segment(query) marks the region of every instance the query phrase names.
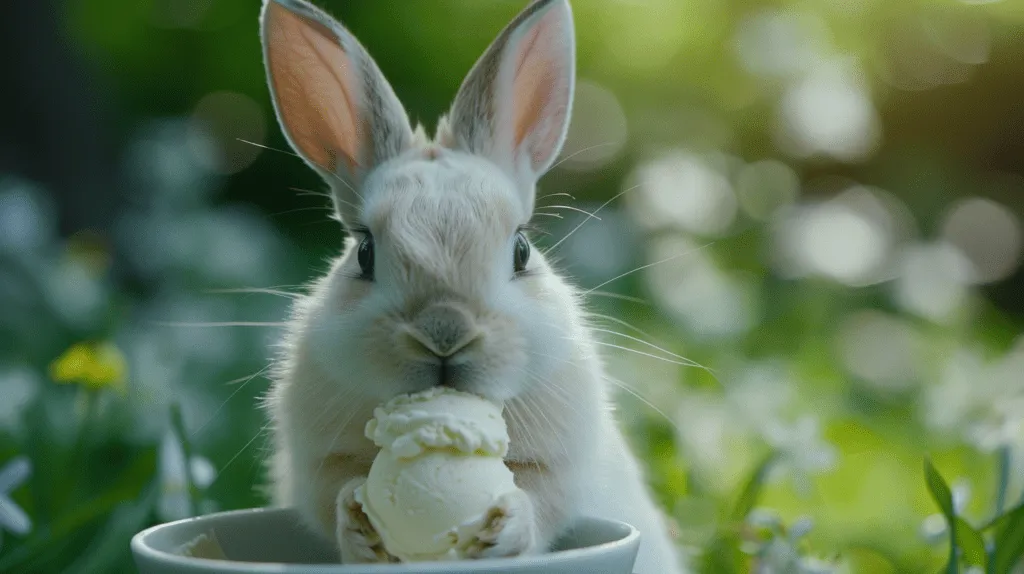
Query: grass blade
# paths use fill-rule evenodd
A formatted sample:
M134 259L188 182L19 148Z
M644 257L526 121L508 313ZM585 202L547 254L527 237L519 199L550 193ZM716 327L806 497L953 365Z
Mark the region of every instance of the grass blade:
M958 516L955 520L955 537L958 546L962 552L962 558L965 563L970 566L979 566L983 568L987 567L987 557L984 539L979 531L964 520Z
M1024 503L1009 512L997 521L998 528L995 541L995 549L993 553L990 573L995 574L1009 574L1024 556Z
M946 568L947 574L958 574L959 568L957 557L956 520L953 504L951 491L947 483L934 467L930 460L926 457L924 464L926 482L932 497L937 503L949 526L950 540L950 546L949 561Z
M756 504L763 486L774 462L776 458L776 454L772 453L765 458L756 468L754 472L743 488L734 508L732 515L733 520L743 521Z

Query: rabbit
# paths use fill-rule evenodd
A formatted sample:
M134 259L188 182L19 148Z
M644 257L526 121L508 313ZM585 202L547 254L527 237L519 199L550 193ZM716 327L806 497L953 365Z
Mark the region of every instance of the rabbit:
M340 22L304 0L263 0L260 19L263 54L270 94L278 122L292 149L330 185L336 217L347 231L341 255L295 304L275 361L273 381L264 400L271 436L267 479L272 505L295 507L310 530L335 543L342 563L394 562L352 495L363 482L378 450L362 433L376 406L400 394L446 385L502 403L511 441L506 461L521 492L502 498L468 551L470 559L542 553L582 514L621 520L639 528L642 541L636 568L640 574L682 574L684 560L670 535L669 522L650 497L642 470L617 425L594 335L588 330L581 292L562 279L528 238L538 181L559 155L568 129L575 82L575 32L568 0L536 0L510 22L472 68L433 137L411 123L391 87L360 43Z

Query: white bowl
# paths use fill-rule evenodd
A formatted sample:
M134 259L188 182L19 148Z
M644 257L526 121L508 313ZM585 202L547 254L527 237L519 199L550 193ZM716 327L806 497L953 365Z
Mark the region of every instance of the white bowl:
M293 509L254 509L217 513L155 526L136 534L131 541L131 548L140 574L194 574L263 573L286 574L498 574L631 574L639 547L640 535L635 528L625 523L595 518L583 518L547 554L525 557L453 562L420 563L395 565L340 565L332 547L303 529ZM185 557L175 553L180 546L212 530L229 560L216 560Z

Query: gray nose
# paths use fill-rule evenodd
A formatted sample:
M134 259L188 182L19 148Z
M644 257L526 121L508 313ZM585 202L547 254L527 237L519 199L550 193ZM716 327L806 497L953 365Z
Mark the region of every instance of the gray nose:
M471 343L478 336L472 317L469 312L456 304L448 303L437 303L426 308L418 314L413 322L412 336L433 354L442 358L451 356Z

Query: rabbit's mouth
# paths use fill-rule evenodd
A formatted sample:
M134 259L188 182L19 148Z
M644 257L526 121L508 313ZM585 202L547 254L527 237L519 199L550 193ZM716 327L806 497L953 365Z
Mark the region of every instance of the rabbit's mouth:
M415 361L410 369L407 386L414 391L423 390L434 387L442 387L475 394L492 399L498 399L488 395L484 375L472 360L463 357L441 358L436 357L429 360L421 360Z

